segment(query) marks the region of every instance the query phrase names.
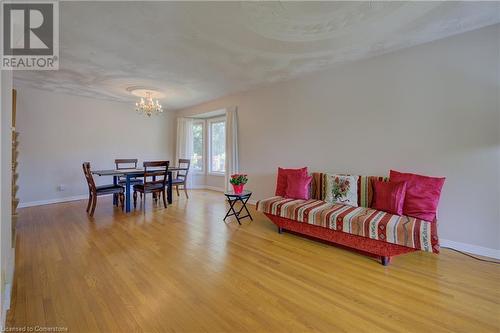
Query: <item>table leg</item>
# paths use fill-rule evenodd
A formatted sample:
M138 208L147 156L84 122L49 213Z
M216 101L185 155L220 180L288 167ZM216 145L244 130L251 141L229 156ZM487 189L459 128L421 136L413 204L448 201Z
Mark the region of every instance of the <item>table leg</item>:
M235 214L237 217L238 219L238 217L241 213L245 206L244 205L244 201L240 198L239 198L235 200L235 202L240 201L242 202L242 205L236 214ZM238 221L239 223L239 218Z
M225 216L223 220L224 221L225 221L227 217L231 216L235 216L239 224L241 225L240 220L238 217L238 213L235 211L234 206L238 200L236 199L234 200L228 199L228 201L230 205L230 207ZM232 213L232 214L229 213L233 212Z
M167 173L167 193L167 198L168 204L172 204L172 173L173 172L169 171Z
M113 194L113 205L115 205L115 207L118 203L118 199L117 194ZM118 181L117 183L117 176L113 176L113 184L116 185L117 185Z
M246 217L248 216L253 222L253 219L249 211L248 210L246 205L248 201L250 198L250 196L248 196L244 201L240 198L241 201L243 205L241 209L240 208L240 213L244 207L245 211L246 209L247 216L244 216Z
M155 192L153 192L152 195L153 200L156 202L157 198L157 193ZM156 176L152 176L152 181L155 182L156 180Z
M130 182L131 176L127 174L126 179L125 197L125 209L126 213L130 212Z

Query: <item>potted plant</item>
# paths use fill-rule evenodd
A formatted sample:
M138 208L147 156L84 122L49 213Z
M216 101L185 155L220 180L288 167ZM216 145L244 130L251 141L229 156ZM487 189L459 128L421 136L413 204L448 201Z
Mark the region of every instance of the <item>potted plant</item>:
M230 183L232 184L233 188L235 194L241 194L243 191L244 185L247 183L248 179L246 174L235 174L231 175Z

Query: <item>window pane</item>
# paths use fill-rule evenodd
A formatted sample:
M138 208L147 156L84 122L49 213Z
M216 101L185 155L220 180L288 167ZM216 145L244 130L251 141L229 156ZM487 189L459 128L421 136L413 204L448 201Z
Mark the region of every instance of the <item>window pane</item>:
M225 121L211 123L210 133L211 147L211 172L225 172Z
M204 149L203 136L203 123L195 123L192 128L193 132L193 154L191 160L191 166L193 170L199 171L203 171L203 153Z

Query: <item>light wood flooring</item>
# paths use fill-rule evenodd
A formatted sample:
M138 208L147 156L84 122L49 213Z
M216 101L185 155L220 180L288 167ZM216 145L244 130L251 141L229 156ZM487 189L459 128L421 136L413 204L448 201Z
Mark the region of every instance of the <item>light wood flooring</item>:
M275 227L264 215L254 212L254 221L245 220L240 227L235 221L221 222L227 208L222 193L199 190L190 192L191 199L174 197L174 203L167 208L152 205L150 196L145 210L141 208L128 215L113 207L110 198L99 198L94 219L89 219L85 211L86 201L79 201L21 209L18 223L15 277L11 307L7 323L9 327L60 327L72 332L432 332L500 332L500 265L484 263L447 250L438 256L419 252L394 258L390 266L385 267L371 258L287 233L278 234Z

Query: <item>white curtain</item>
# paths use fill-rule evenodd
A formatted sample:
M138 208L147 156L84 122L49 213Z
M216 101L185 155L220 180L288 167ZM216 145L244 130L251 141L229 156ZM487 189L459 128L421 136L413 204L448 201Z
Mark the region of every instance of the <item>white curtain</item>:
M226 109L226 146L225 177L225 186L226 190L230 190L232 188L229 182L231 175L239 172L239 163L238 140L238 126L237 107L234 107Z
M179 117L177 120L177 132L176 149L175 162L170 164L177 166L179 159L183 158L188 159L192 159L193 145L193 140L192 125L193 121L192 119ZM187 188L191 188L191 178L188 173L186 184Z

